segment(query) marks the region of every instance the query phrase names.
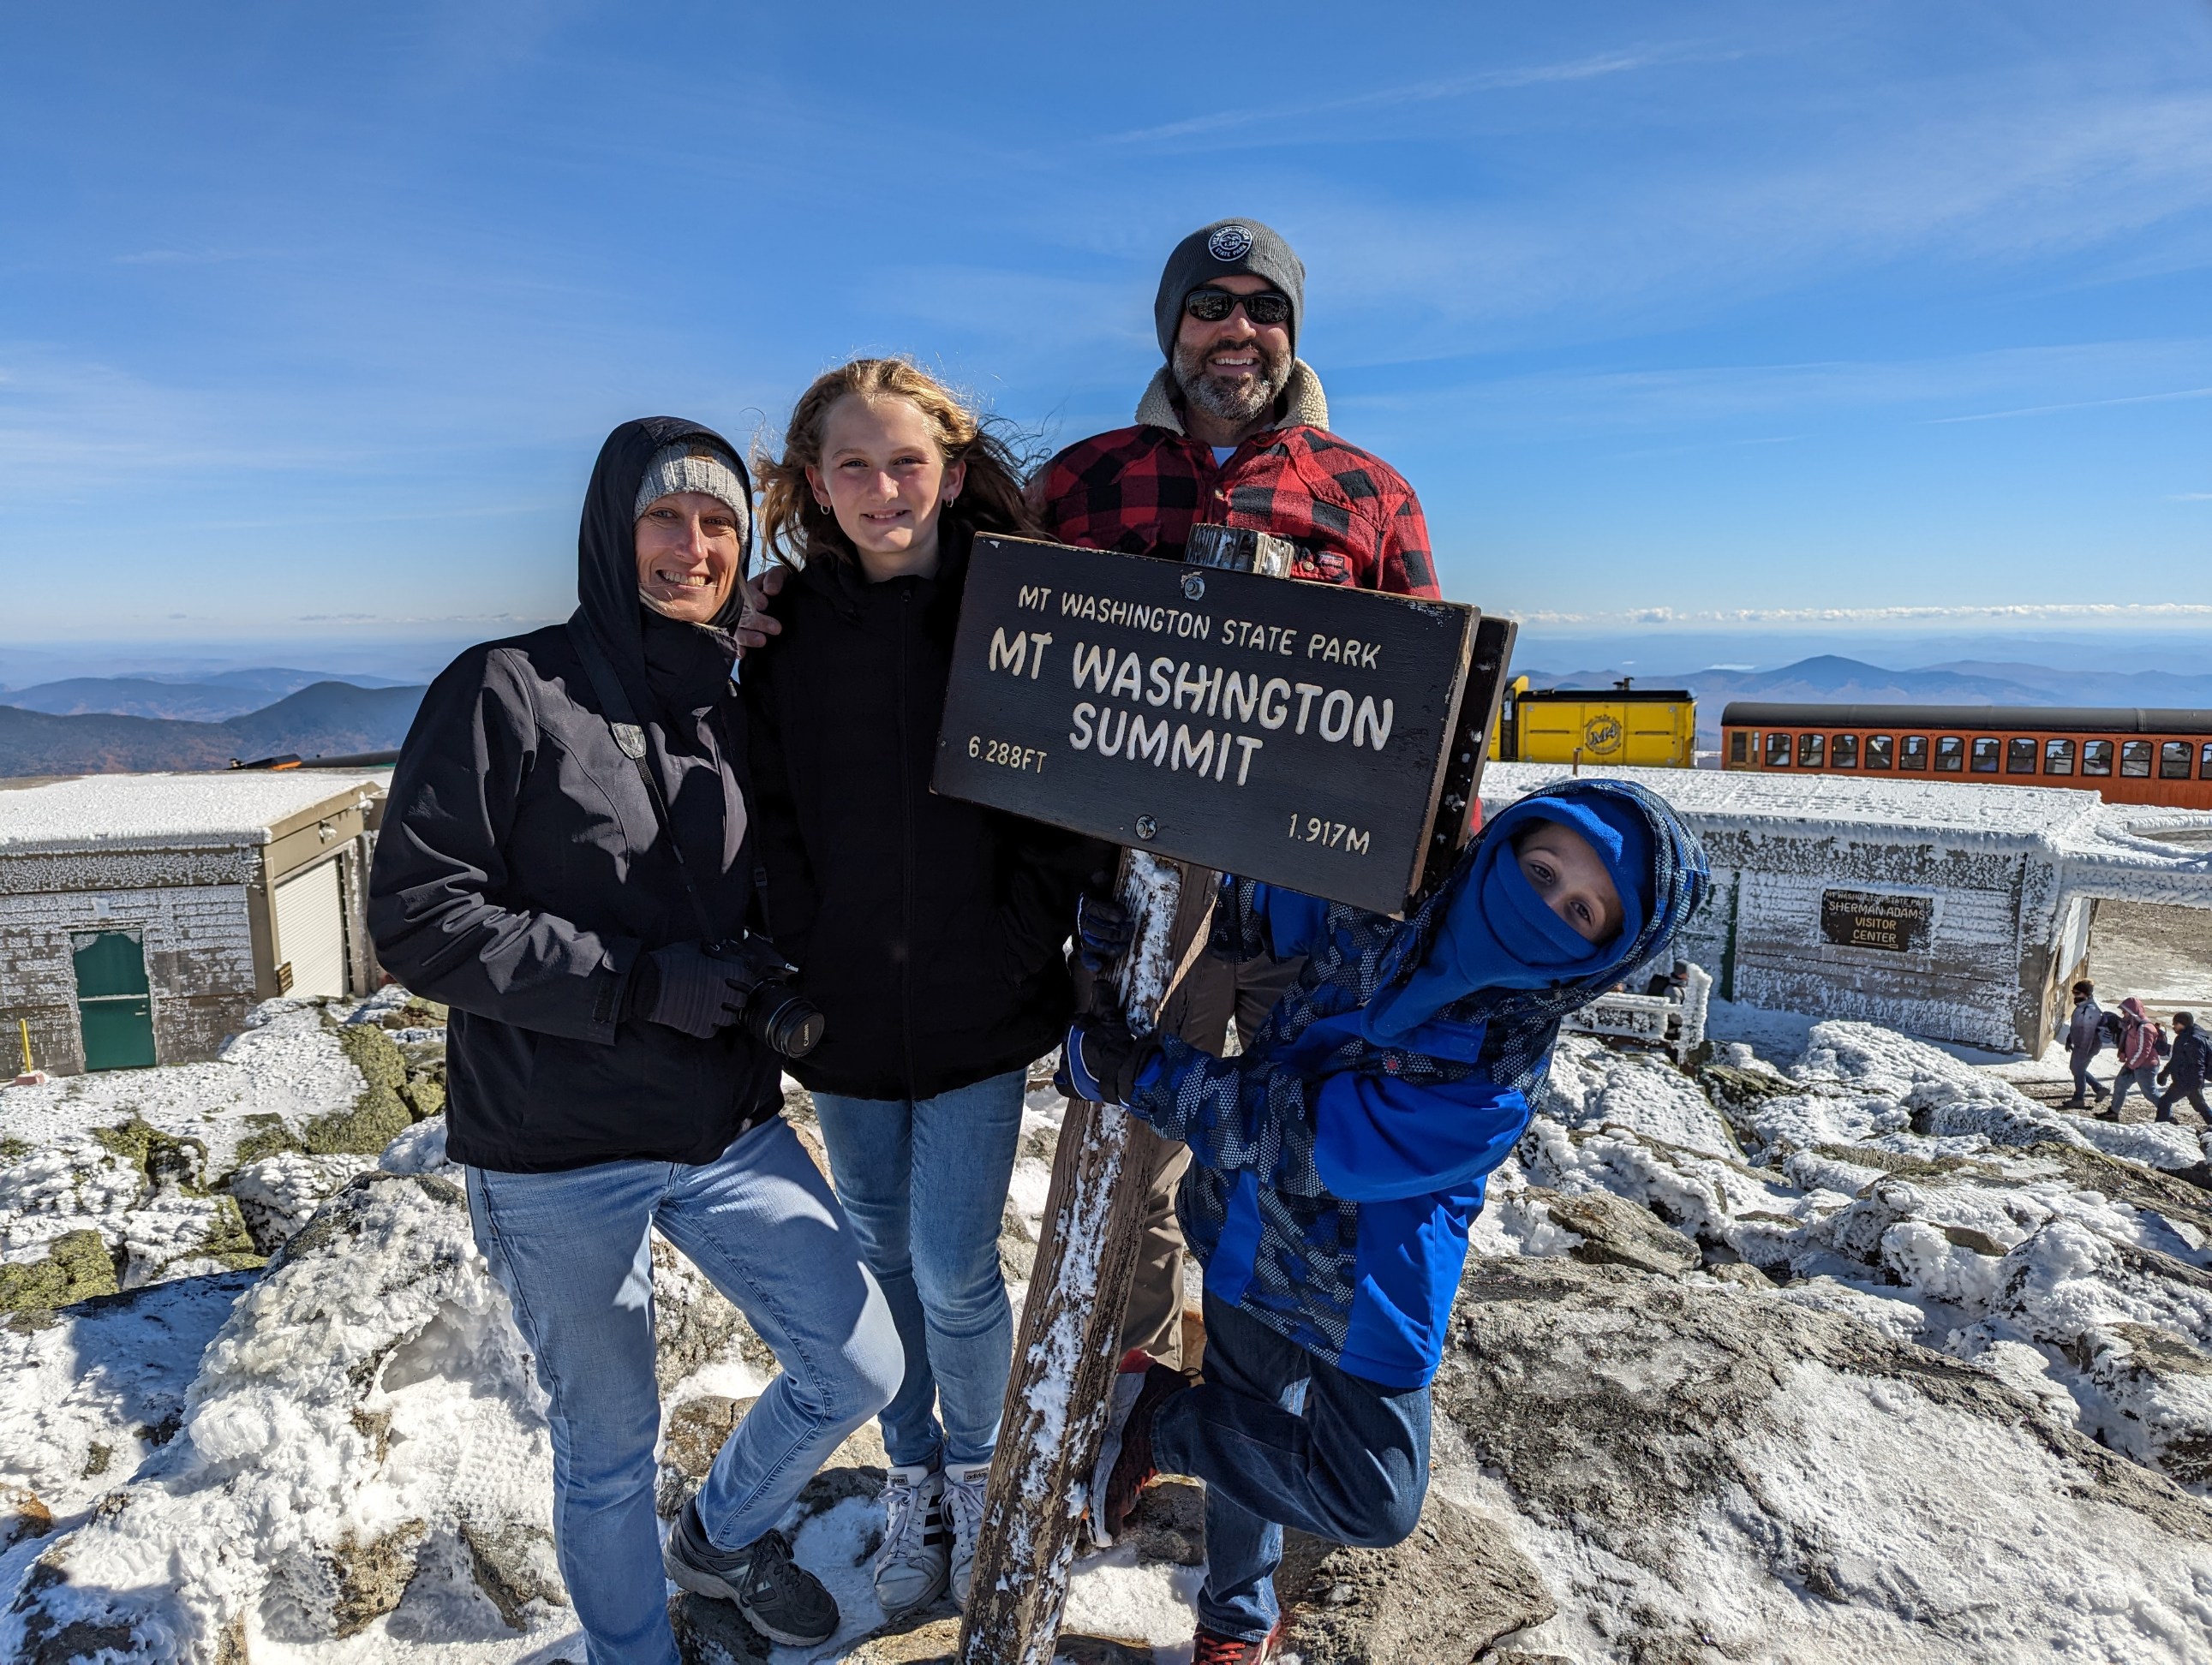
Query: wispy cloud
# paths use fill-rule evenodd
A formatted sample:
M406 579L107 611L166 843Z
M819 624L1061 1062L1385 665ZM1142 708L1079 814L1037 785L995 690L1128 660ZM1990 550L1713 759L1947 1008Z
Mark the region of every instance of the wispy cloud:
M247 252L240 250L187 250L171 248L154 248L113 256L113 264L122 265L194 265L222 264L255 258Z
M2111 406L2160 403L2212 396L2212 386L2117 398L2039 405L1975 414L1929 419L1929 425L1983 422Z
M1119 145L1166 142L1266 123L1281 123L1291 113L1302 128L1317 116L1436 102L1477 93L1589 80L1686 61L1697 54L1686 45L1659 47L1636 47L1551 64L1474 72L1398 85L1334 99L1300 100L1291 112L1282 104L1227 111L1103 136L1100 143Z
M1608 611L1558 611L1538 610L1510 614L1518 623L1538 625L1587 624L1610 626L1675 627L1945 623L2127 625L2212 624L2212 604L2168 603L2132 604L2051 603L2039 604L1844 608L1789 608L1690 610L1662 606Z

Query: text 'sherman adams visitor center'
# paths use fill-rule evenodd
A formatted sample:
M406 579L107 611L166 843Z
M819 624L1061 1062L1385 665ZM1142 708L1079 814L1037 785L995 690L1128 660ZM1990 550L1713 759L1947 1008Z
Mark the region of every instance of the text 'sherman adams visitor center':
M95 776L0 790L0 1018L11 1055L25 1022L37 1062L57 1074L209 1058L258 1001L276 996L366 994L378 979L362 916L368 852L382 800L381 775L328 771Z

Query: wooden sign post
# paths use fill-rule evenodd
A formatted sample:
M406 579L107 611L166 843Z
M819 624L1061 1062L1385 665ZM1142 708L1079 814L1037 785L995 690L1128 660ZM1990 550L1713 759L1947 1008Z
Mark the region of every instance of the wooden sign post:
M1006 538L978 538L972 556L940 735L934 789L1122 843L1120 890L1137 927L1115 990L1133 1031L1149 1034L1182 968L1170 962L1184 860L1395 914L1441 876L1466 831L1511 645L1512 629L1459 605L1279 580L1285 546L1262 535L1227 533L1193 544L1234 566L1200 566ZM1123 1303L1134 1265L1146 1176L1125 1174L1131 1116L1120 1108L1072 1101L1063 1123L957 1656L963 1665L1050 1665L1109 1401Z

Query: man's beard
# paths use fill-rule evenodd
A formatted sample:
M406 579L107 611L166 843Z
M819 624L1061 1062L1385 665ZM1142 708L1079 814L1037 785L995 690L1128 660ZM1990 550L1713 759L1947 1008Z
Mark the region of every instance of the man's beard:
M1268 411L1287 386L1293 360L1288 350L1273 354L1255 340L1249 348L1260 362L1258 374L1250 377L1224 378L1207 373L1204 360L1214 349L1198 351L1177 342L1171 365L1174 380L1188 401L1223 421L1241 424L1252 422Z

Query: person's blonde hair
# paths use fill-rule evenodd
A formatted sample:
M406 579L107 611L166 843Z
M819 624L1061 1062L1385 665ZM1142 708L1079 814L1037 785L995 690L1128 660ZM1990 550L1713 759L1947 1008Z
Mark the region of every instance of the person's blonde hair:
M942 520L965 524L973 530L1036 537L1041 530L1024 496L1022 459L995 423L975 413L952 390L907 358L859 358L817 377L797 401L787 425L780 459L757 449L754 467L761 485L760 523L763 549L787 565L803 565L819 553L854 561L858 554L830 512L822 507L806 478L806 469L821 464L823 428L830 409L849 394L870 403L902 398L921 411L948 467L964 463L966 472L959 495L940 512Z

